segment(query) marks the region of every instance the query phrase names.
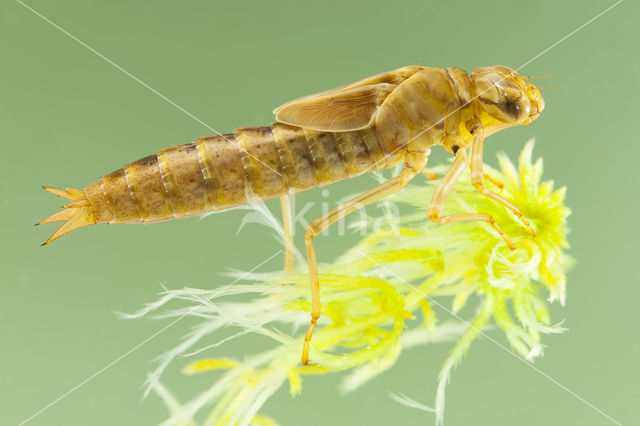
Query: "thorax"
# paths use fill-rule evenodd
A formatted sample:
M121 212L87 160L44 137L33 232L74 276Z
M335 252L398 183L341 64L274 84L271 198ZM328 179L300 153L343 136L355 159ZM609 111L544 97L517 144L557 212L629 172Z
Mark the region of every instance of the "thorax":
M379 139L386 144L393 145L398 149L427 152L432 145L441 145L450 151L453 145L463 146L470 137L467 124L475 118L476 108L472 98L471 80L465 71L455 68L425 68L400 84L385 100L375 120Z

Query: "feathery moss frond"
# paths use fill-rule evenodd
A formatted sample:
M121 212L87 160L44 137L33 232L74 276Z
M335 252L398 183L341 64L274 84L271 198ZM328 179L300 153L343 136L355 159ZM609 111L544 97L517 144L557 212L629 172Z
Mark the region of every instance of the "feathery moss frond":
M149 305L131 317L156 314L170 302L180 302L181 308L162 312L159 316L166 318L187 315L199 318L200 322L180 344L162 357L159 366L147 383L168 403L170 415L165 424L194 424L203 415L205 425L276 425L275 421L257 414L265 401L286 382L293 397L303 390L303 376L349 371L341 386L342 391L353 391L374 377L393 367L402 351L416 345L438 342L456 341L440 372L435 405L437 423L442 424L444 409L444 390L453 370L468 351L472 343L492 321L501 329L514 352L530 360L542 353L541 335L565 331L559 324L551 325L547 302L541 296L546 291L549 302L565 303L566 271L572 262L565 252L569 210L564 204L565 188L555 189L552 181L542 181L542 160L532 161L533 140L523 149L517 168L504 154L498 157L500 169L484 168L488 174L504 184L503 196L518 206L538 231L534 239L509 210L476 192L471 186L469 172L463 175L446 203L444 213L483 212L492 214L518 247L512 252L492 227L478 222L435 224L426 219L426 209L437 182L409 186L385 202L408 206L411 213L381 222L370 218L360 225L369 228L366 236L332 263L320 267L321 297L323 315L312 340L311 359L318 365L307 367L300 366L300 352L310 310L308 276L302 264L294 275L285 276L282 272L242 274L242 282L230 287L211 290L167 290L158 302ZM208 350L216 355L188 363L183 370L186 374L207 374L217 369L219 376L209 389L182 405L159 381L160 374L181 355L202 357ZM223 356L218 336L228 329L239 330L222 341L259 334L271 340L271 347L237 360ZM477 304L476 314L461 321L460 313L469 304ZM408 405L429 411L428 407L407 397L398 398ZM442 175L447 167L443 165L432 170ZM271 217L262 223L274 223ZM243 301L233 296L244 295Z

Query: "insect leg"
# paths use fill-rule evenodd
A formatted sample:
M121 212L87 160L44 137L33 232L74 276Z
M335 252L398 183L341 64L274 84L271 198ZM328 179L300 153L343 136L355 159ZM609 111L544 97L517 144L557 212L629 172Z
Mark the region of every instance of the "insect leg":
M472 184L476 190L485 196L503 205L515 214L534 237L536 236L536 231L522 213L519 208L502 197L484 186L484 179L486 176L482 170L482 162L484 138L482 136L474 137L472 144L471 173Z
M504 188L504 184L501 182L495 179L489 175L485 173L483 173L483 175L484 179L490 182L494 185L499 188L499 193L501 193L502 192Z
M291 274L294 270L293 236L291 220L289 195L281 195L280 200L282 213L284 236L284 251L285 255L284 266L284 271L286 275Z
M431 220L438 223L450 223L468 221L481 221L489 223L501 236L507 245L513 250L515 246L496 222L490 214L482 213L463 213L444 216L441 216L441 211L446 199L456 182L467 166L469 160L464 149L459 149L452 165L445 176L440 182L435 192L430 204L428 215Z
M499 188L499 192L498 193L502 192L504 188L504 184L485 173L483 173L483 175L484 179L490 182L495 186ZM430 180L439 180L439 177L437 173L431 172L427 169L426 168L421 171L422 174Z
M420 172L430 180L438 180L439 178L439 176L435 173L431 172L426 169L424 169Z
M502 193L504 189L504 184L498 180L492 177L486 173L481 174L483 175L484 180L491 182L494 186L496 186L499 190L498 194ZM471 161L469 165L471 169ZM473 158L473 153L472 156Z
M319 235L332 224L350 214L395 192L402 188L416 175L426 162L426 155L421 166L417 170L410 166L405 168L401 174L350 200L338 206L314 220L307 228L305 234L305 245L308 262L312 296L312 305L311 320L305 337L301 359L303 365L309 365L308 361L309 347L313 332L321 312L319 279L315 252L313 244L313 238Z

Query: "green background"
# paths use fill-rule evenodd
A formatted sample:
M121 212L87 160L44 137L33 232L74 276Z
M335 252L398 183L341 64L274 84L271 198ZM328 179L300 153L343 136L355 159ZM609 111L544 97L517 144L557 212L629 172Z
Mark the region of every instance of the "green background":
M188 142L211 131L17 3L5 0L0 6L0 260L2 282L0 288L0 424L18 424L161 329L166 322L118 320L114 311L131 312L155 298L161 283L172 289L187 286L209 288L230 282L219 274L229 268L250 269L280 249L267 230L254 225L235 235L244 211L233 211L199 221L195 218L146 226L98 226L80 230L47 247L39 247L56 226L33 227L33 223L56 210L62 201L40 190L40 185L83 187L104 174L163 147ZM159 2L30 0L27 4L220 132L248 125L266 125L272 120L271 109L285 101L404 65L456 66L468 70L496 63L519 67L609 6L613 1L454 1L280 2ZM565 319L570 332L543 338L548 347L537 367L623 424L638 424L640 338L638 330L638 163L640 144L637 134L640 64L637 2L628 0L521 69L524 74L556 73L555 77L537 82L563 90L544 93L548 107L535 125L512 129L489 138L485 158L492 165L499 149L515 157L529 137L537 137L535 155L545 157L545 176L568 188L572 254L579 261L569 275L567 306L553 308L554 319ZM611 421L487 340L478 340L454 375L447 394L446 425L492 424L605 425ZM433 416L397 404L386 397L389 389L432 404L437 372L450 347L444 343L405 352L396 367L353 394L341 397L336 391L339 377L306 378L303 394L292 400L284 388L262 409L285 425L433 424ZM177 342L192 324L185 320L161 333L31 420L30 425L74 425L153 424L163 420L167 410L154 395L141 403L141 386L157 355ZM210 383L212 376L180 377L178 362L164 379L183 401ZM373 186L373 179L365 176L331 186L330 200ZM319 259L327 261L355 237L327 237L318 240ZM299 195L297 204L320 199L320 189ZM239 354L251 348L251 340L231 346ZM281 267L281 255L261 268L271 270ZM277 211L277 200L267 204Z

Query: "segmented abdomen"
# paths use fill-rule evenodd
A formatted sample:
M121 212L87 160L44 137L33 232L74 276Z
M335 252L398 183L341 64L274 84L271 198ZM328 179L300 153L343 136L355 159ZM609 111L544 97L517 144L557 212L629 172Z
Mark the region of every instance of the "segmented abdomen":
M128 164L121 169L103 177L84 191L95 212L96 222L122 223L127 222L152 222L198 214L211 210L221 210L250 202L256 202L330 183L370 171L393 166L401 159L401 153L385 152L378 141L375 128L343 133L318 132L274 122L270 127L241 128L230 134L203 137L192 143L164 149L157 153Z

